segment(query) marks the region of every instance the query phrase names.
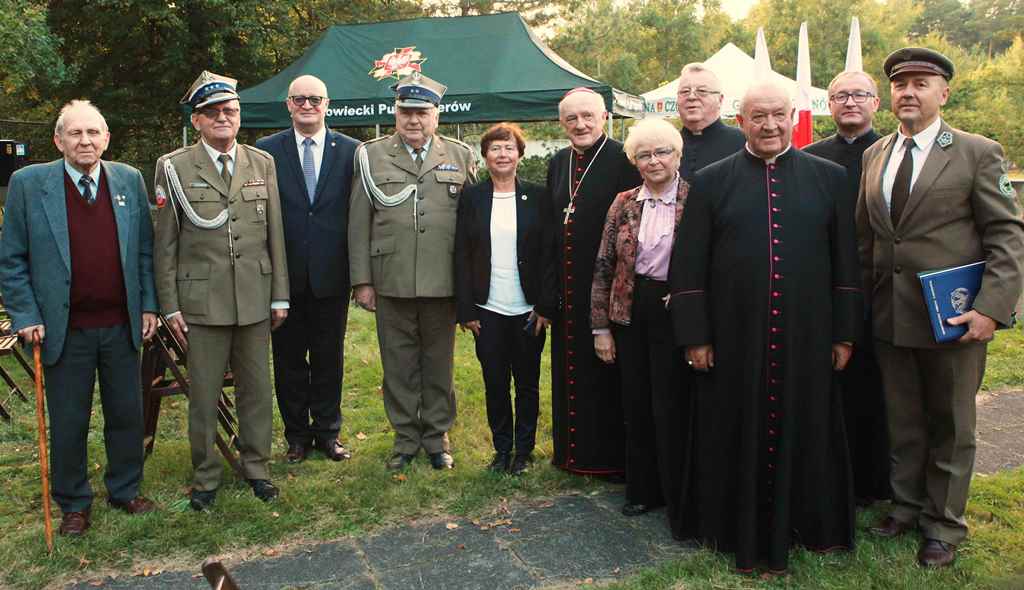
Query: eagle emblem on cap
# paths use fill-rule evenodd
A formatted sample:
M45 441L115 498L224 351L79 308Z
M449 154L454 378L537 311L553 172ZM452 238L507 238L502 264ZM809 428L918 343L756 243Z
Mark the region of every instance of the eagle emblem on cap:
M375 60L369 74L377 80L393 77L397 79L422 71L422 63L427 60L420 52L415 50L415 46L400 48L395 48L393 52L383 55L381 59Z

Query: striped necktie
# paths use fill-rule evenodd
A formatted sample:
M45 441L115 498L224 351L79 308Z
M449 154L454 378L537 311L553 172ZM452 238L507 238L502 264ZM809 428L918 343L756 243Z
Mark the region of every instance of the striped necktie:
M81 188L81 196L90 205L94 204L96 200L96 196L92 188L93 178L88 175L83 175L79 181L79 184Z
M307 137L303 141L304 150L303 148L302 168L308 199L311 205L313 203L317 181L315 171L315 165L312 147L315 142L312 138Z

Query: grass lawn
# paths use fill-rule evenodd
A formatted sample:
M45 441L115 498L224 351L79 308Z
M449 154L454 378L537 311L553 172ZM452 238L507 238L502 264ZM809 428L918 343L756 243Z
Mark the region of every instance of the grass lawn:
M165 400L155 451L147 463L143 492L162 507L157 513L133 518L106 507L103 485L102 415L97 399L89 444L92 484L98 495L93 508L93 527L83 539L69 540L57 536L54 554L48 557L43 540L39 474L32 404L12 400L8 405L15 415L14 423L0 423L0 542L0 587L37 588L73 579L91 580L113 571L140 574L168 569L197 569L201 560L210 554L255 555L280 544L333 539L437 513L475 517L489 512L503 501L545 496L567 491L601 489L604 483L567 475L550 466L550 406L547 361L542 372L542 403L536 466L523 478L498 477L483 471L492 453L485 416L482 383L469 334L458 334L455 373L459 418L451 436L457 468L446 473L432 471L422 454L403 478L383 469L393 438L381 404L379 355L371 315L353 309L347 335L342 439L354 452L353 460L338 465L317 455L297 466L286 465L280 420L276 418L272 475L283 491L280 501L264 506L225 466L225 481L212 514L193 514L187 503L190 468L183 398ZM880 542L862 536L856 553L825 556L798 551L791 561L793 573L787 578L765 581L733 575L730 558L706 551L650 569L610 587L623 589L758 588L855 589L1024 588L1024 470L975 479L969 513L972 536L955 567L939 572L925 572L913 565L916 546L912 539ZM1024 386L1024 338L1019 331L1005 331L991 347L986 390ZM872 521L877 513L862 513L862 525Z

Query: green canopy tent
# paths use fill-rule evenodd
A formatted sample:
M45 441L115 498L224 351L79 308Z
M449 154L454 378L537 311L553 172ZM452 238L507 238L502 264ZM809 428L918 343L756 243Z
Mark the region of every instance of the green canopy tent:
M240 92L244 128L284 128L292 124L284 104L289 83L299 75L312 74L325 81L331 95L326 121L331 128L394 124L393 95L390 88L398 75L417 70L449 87L440 107L442 123L557 120L557 104L567 90L587 86L604 97L608 111L621 117L641 117L645 108L642 98L619 91L578 71L538 39L517 12L481 16L415 19L369 24L333 26L295 62L270 79Z

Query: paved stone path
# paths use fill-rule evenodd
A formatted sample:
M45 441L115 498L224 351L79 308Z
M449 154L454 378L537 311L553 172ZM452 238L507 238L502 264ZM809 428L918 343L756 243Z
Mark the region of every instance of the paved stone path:
M281 555L225 564L244 590L310 589L321 590L510 590L575 586L588 578L603 580L625 577L656 562L684 555L687 550L672 540L662 510L632 519L620 516L621 495L609 492L592 495L570 495L508 508L508 513L474 522L465 519L425 520L358 538L299 547ZM1024 392L1012 391L979 397L976 472L985 474L1024 465ZM204 579L196 577L196 571L167 572L145 578L124 576L103 580L102 589L164 590L168 588L204 590L210 588ZM95 579L69 587L74 590L94 590Z

